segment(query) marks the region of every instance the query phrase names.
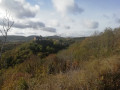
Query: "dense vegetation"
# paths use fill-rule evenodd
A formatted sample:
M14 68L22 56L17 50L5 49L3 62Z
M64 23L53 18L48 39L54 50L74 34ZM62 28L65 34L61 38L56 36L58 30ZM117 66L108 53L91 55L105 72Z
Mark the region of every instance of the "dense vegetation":
M120 28L113 29L109 28L107 28L103 33L99 33L99 34L96 33L92 36L76 42L70 46L68 45L72 42L69 40L51 40L36 42L32 42L26 43L11 50L5 52L2 58L0 69L0 86L2 90L119 90L120 88ZM60 50L63 49L65 50Z
M43 58L49 55L49 54L56 53L60 50L65 48L70 44L68 43L72 43L72 41L68 41L67 39L68 42L66 44L66 40L40 40L42 41L32 41L28 43L25 43L16 48L11 50L11 49L9 50L5 48L4 47L4 52L5 52L2 57L2 59L0 62L1 63L0 66L1 70L3 68L7 68L11 66L16 66L14 65L19 64L23 62L28 59L30 59L32 55L38 56L39 58ZM8 48L13 45L10 44L9 46L7 43L6 47ZM6 49L6 53L5 51Z

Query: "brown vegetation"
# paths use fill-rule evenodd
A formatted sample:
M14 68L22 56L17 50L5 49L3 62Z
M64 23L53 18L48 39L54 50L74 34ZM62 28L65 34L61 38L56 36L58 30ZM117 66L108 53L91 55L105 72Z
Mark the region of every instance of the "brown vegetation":
M119 90L120 88L120 42L119 44L120 38L120 28L117 28L113 30L108 28L109 29L106 29L104 33L101 33L97 35L92 36L80 42L77 42L71 45L68 49L64 50L61 51L56 54L50 53L49 56L44 57L46 58L40 58L39 56L31 54L30 57L25 60L21 63L18 64L13 67L9 67L6 69L1 69L0 73L0 77L1 89L4 90Z

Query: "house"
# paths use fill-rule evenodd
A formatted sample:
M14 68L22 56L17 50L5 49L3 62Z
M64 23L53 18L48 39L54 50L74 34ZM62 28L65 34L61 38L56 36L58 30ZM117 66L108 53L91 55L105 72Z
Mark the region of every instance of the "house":
M43 40L43 37L41 36L35 36L33 40L35 41L39 41Z

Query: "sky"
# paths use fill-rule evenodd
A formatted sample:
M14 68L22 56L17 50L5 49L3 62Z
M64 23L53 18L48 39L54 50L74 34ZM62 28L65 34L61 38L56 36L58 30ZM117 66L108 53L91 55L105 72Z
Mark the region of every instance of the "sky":
M36 35L49 36L53 35L57 35L65 37L80 37L92 35L95 32L102 32L106 29L105 28L111 27L109 28L115 28L120 26L120 0L0 0L0 30L3 30L2 27L3 18L6 16L6 11L9 16L10 20L15 22L11 29L8 33L10 35L20 35L25 36Z

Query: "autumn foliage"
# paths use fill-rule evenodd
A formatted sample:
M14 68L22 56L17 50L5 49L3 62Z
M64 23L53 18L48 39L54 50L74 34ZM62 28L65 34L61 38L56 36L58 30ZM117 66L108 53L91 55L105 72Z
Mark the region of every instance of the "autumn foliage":
M55 41L53 44L53 41L43 42L36 43L36 42L29 43L21 45L21 46L9 51L7 51L3 54L8 56L9 57L3 56L3 61L1 61L0 78L0 88L3 90L119 90L120 88L120 28L113 29L109 28L107 28L104 32L97 34L95 34L90 37L88 37L83 40L78 41L71 45L67 45L63 42L62 44Z

